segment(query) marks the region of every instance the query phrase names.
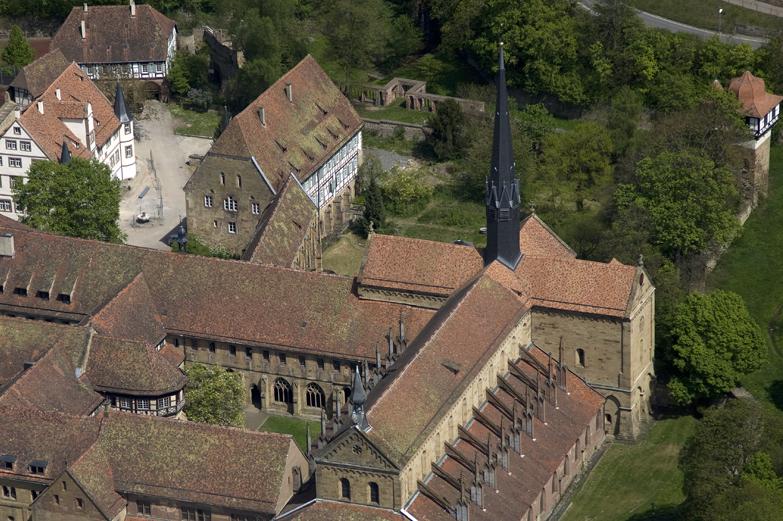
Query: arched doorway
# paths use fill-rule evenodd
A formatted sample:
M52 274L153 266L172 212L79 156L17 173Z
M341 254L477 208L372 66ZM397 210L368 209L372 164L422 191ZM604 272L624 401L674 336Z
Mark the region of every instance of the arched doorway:
M620 415L620 402L613 396L608 396L605 402L604 408L605 418L604 427L606 435L612 435L617 436L620 431L621 416Z
M261 393L259 388L255 383L251 387L251 402L253 406L260 410L262 408Z

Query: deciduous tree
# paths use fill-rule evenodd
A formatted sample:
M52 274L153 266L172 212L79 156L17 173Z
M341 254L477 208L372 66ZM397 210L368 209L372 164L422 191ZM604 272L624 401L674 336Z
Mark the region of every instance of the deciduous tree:
M28 182L23 184L17 181L14 191L16 202L25 212L22 222L40 230L69 236L113 242L122 242L125 238L118 225L121 191L120 181L112 177L109 167L97 161L74 158L66 165L48 161L34 161L28 172Z
M227 426L241 427L245 424L242 408L244 401L243 396L244 390L241 378L238 373L229 372L219 367L210 367L200 364L194 364L187 367L185 372L188 378L188 383L185 390L185 412L189 419L194 421Z
M688 296L676 307L671 329L672 342L671 352L664 355L670 360L673 375L668 386L673 397L683 405L697 400L714 398L726 393L738 384L741 377L761 367L766 357L767 345L759 327L750 315L741 296L727 291L716 291L708 294L694 293Z

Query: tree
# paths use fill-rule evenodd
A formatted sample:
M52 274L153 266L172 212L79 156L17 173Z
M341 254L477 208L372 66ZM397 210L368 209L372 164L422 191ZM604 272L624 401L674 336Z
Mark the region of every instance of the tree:
M17 69L22 67L32 62L34 57L34 51L22 32L21 28L14 24L11 29L8 42L2 53L2 58L3 64L9 67Z
M676 306L671 331L673 342L670 353L665 354L671 363L673 375L668 386L673 398L683 405L699 400L714 398L725 394L739 383L741 377L761 367L766 357L766 342L761 330L750 315L741 296L735 293L726 291L716 291L708 294L695 293L687 296Z
M773 469L772 462L767 451L774 447L776 440L767 415L757 403L751 400L732 400L724 406L708 409L695 431L683 448L680 457L680 466L684 475L684 490L687 496L683 518L695 521L734 521L779 519L783 508L783 500L780 489L780 479Z
M187 367L185 371L188 378L188 383L185 389L185 412L189 419L193 421L227 426L242 427L244 423L244 416L242 411L244 390L241 378L238 373L231 372L219 367L210 367L200 364L194 364Z
M682 260L685 256L702 252L714 244L726 246L739 227L735 216L738 200L734 175L726 168L716 167L712 161L688 151L676 152L664 152L654 157L648 157L639 162L636 169L637 185L619 185L615 193L615 201L622 212L635 207L648 215L651 240L674 260Z
M375 157L369 157L359 169L358 175L362 185L362 193L364 200L364 208L361 225L365 234L369 233L371 229L377 229L383 226L385 222L385 210L382 192L378 179L383 171L380 163Z
M121 190L120 181L112 176L108 166L97 161L73 158L67 165L46 161L33 162L28 172L28 182L24 184L18 183L14 188L14 195L18 206L24 209L25 213L22 222L40 230L76 237L121 243L125 238L118 225Z
M177 97L186 95L190 87L188 76L184 61L186 59L181 55L177 55L177 57L175 58L168 76L168 80L172 93Z
M447 100L438 105L437 112L429 119L427 125L433 130L427 139L437 158L442 161L462 157L468 144L468 136L466 128L466 118L460 106L453 100Z

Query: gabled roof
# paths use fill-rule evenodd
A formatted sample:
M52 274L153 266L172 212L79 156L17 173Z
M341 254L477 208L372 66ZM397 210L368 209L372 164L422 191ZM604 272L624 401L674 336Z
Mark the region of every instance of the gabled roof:
M139 273L129 284L93 315L90 323L100 335L137 341L152 346L157 346L165 336L165 329L142 273Z
M375 343L383 342L388 328L396 325L402 314L411 336L417 334L432 315L432 311L396 304L360 300L353 291L353 279L341 276L154 250L0 227L0 232L13 233L15 243L15 257L0 257L0 278L8 289L0 294L0 308L75 320L82 320L96 312L125 288L142 272L152 300L167 331L206 338L226 339L268 346L283 346L291 349L362 358L373 360ZM45 289L50 292L50 300L35 298L36 290ZM55 299L60 292L71 296L71 304ZM29 288L28 296L16 295L13 290L17 287Z
M0 406L0 416L4 419L0 424L0 454L8 454L16 457L15 467L12 472L0 468L0 476L12 474L24 475L26 479L49 481L61 474L65 469L67 462L73 462L94 442L98 434L100 418L68 415L61 412L46 412L31 408ZM29 472L28 465L35 460L47 461L47 466L43 476L36 476Z
M106 520L112 520L126 505L125 499L114 490L113 471L110 464L110 460L101 443L95 443L70 466L66 471L104 516Z
M523 255L532 256L575 258L576 254L544 221L539 218L537 214L533 213L522 220L520 231L520 247Z
M290 175L283 185L275 198L267 207L262 214L254 235L243 255L243 260L261 264L268 264L286 267L292 267L297 257L300 248L317 213L315 206L294 177Z
M88 158L92 155L88 146L66 126L63 119L87 119L88 103L92 109L95 126L95 141L98 146L103 146L120 127L120 121L114 113L113 106L97 87L76 64L71 63L45 90L37 99L43 106L43 115L38 109L37 103L30 104L21 116L20 122L50 160L57 161L61 159L63 143L67 143L71 154L77 157ZM60 98L56 97L59 88Z
M224 155L255 158L271 183L278 189L292 173L302 182L362 127L362 121L347 99L334 84L312 56L308 55L233 118L213 146L210 152ZM264 125L258 112L263 108ZM291 91L291 102L288 97L287 91Z
M166 61L168 54L168 41L176 23L149 5L136 5L136 15L132 17L129 5L90 6L85 10L82 6L74 7L52 40L51 49L60 49L67 59L81 64L98 63L117 63ZM82 20L86 26L86 38L82 40L81 29Z
M123 394L149 396L170 394L183 389L187 380L183 372L153 347L140 342L95 335L92 340L84 378L99 391L110 391Z
M738 97L744 114L751 117L762 118L783 100L783 96L767 93L764 80L755 76L749 71L745 71L742 76L732 79L728 89Z
M54 49L21 69L10 85L12 87L26 89L34 99L41 95L56 78L67 68L70 63L59 49Z
M483 509L469 502L470 520L493 521L508 519L526 519L526 513L552 477L580 435L589 428L603 407L604 398L575 375L569 372L566 379L566 388L559 391L556 407L546 399L546 422L533 415L533 437L521 433L521 450L523 458L510 449L508 471L497 464L495 489L490 489L485 483ZM418 492L407 509L419 521L446 521L454 517L426 495ZM544 352L533 345L513 366L535 383L537 373L542 383L546 380L547 357ZM456 505L460 498L458 487L439 476L431 474L424 481L429 489L452 506ZM473 479L473 473L450 454L437 464L453 481L464 477L463 486L468 489ZM467 422L466 430L474 439L489 443L495 455L501 449L500 438L482 422L477 420ZM456 451L469 462L476 462L482 469L487 461L486 454L462 438L450 442ZM505 425L506 434L510 433L511 423L498 406L490 401L479 408L484 417L495 426ZM493 393L496 401L510 411L513 407L514 397L502 386ZM525 386L518 378L506 377L505 382L518 396L525 396ZM516 407L521 418L523 408L518 402Z
M470 246L379 234L372 234L369 239L365 258L358 279L361 285L429 294L446 297L480 271L483 266L483 261L476 249Z
M395 363L389 374L370 392L367 407L367 419L371 428L365 435L387 454L401 468L434 427L444 406L457 398L529 308L528 297L505 285L499 274L504 271L513 276L505 267L493 263L478 276L454 293Z

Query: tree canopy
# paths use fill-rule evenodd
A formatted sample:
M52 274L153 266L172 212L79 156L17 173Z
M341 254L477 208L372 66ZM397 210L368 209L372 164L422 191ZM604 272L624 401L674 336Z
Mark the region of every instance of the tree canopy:
M244 401L244 390L241 378L238 373L228 371L219 367L208 367L202 364L192 364L187 367L185 371L188 378L188 383L185 389L185 412L189 420L219 425L239 427L244 426L244 417L242 409Z
M428 141L436 156L440 160L446 160L458 158L464 154L468 144L468 136L466 130L466 118L460 106L454 100L448 100L439 104L437 112L428 120L428 126L432 129L432 133L428 136Z
M108 166L95 160L73 158L67 165L49 161L37 161L32 163L28 172L28 182L23 184L18 181L14 187L14 193L17 205L25 210L22 222L40 230L69 236L113 242L122 242L125 238L118 225L121 191L120 181L112 176Z
M728 291L716 291L707 294L693 293L684 298L675 309L671 328L672 344L671 353L663 353L670 359L674 373L668 387L676 401L685 404L698 400L714 398L726 393L738 384L741 377L761 367L766 357L766 341L759 327L751 317L741 296Z
M22 32L21 28L14 24L11 29L8 42L2 53L2 61L4 65L13 68L20 68L32 62L34 58L34 51Z

